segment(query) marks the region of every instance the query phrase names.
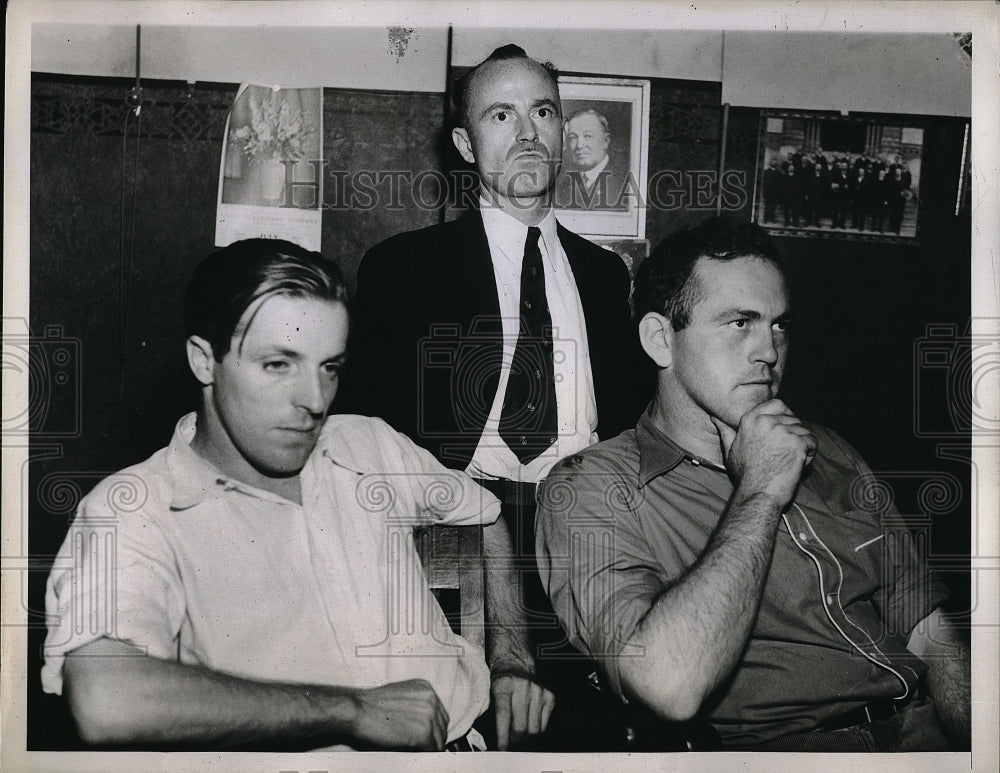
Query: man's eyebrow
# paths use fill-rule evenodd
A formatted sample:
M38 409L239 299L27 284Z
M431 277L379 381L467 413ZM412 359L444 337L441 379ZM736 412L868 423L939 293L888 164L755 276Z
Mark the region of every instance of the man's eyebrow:
M260 349L258 353L259 357L264 358L274 356L283 356L289 358L298 359L302 357L301 353L294 350L285 348L277 345L268 345Z
M505 110L512 111L515 109L513 104L509 103L496 102L489 105L481 111L480 117L485 117L495 110Z
M758 320L762 318L761 312L745 309L733 308L725 309L716 315L716 320L722 320L738 318L742 318L754 320Z
M489 105L481 112L480 117L486 117L491 113L498 110L516 111L516 107L513 103L496 102ZM559 112L555 101L549 98L544 98L532 102L531 109L533 110L543 106L552 108L555 112Z
M736 318L742 318L756 321L762 319L763 315L758 311L733 307L722 311L714 318L719 321L730 320ZM788 322L792 321L794 317L791 311L786 311L774 319L774 323Z

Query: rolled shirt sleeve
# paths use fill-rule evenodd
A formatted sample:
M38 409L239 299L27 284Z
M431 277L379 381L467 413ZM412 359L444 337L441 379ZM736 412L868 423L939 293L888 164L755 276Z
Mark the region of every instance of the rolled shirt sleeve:
M634 483L635 474L605 458L590 455L568 457L555 467L540 488L536 530L538 569L555 611L573 644L599 662L615 692L622 693L619 665L620 658L645 656L640 647L628 643L638 625L665 588L662 567L650 551L638 527L634 510L641 492Z
M129 643L143 650L147 655L164 659L177 659L177 638L185 611L183 588L169 544L158 525L146 515L144 508L156 504L145 480L126 470L103 481L84 499L57 556L46 586L46 608L49 628L44 647L43 691L60 694L62 690L62 669L66 654L95 640L106 637ZM115 493L125 487L139 492L140 508L130 511Z
M343 454L332 448L329 453L333 458L363 473L357 482L356 496L364 511L384 513L393 526L411 525L417 527L438 525L461 526L484 526L494 523L500 515L500 502L494 495L479 485L467 473L446 468L428 451L377 418L366 419L362 422L338 421L349 417L333 417L330 423L336 423L335 447L357 449L367 443L367 451L353 454L350 460L343 460Z

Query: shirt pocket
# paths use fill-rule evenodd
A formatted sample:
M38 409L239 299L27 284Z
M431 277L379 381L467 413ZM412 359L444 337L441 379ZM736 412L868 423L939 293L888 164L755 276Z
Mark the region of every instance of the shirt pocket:
M879 516L863 510L848 510L835 515L840 547L836 554L843 567L843 583L841 591L841 602L846 606L854 601L871 599L881 589L883 582L884 553L886 546L886 533Z

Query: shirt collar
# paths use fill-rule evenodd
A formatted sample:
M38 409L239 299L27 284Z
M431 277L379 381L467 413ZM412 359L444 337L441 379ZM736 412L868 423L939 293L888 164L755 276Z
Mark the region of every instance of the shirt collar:
M480 209L484 226L490 245L497 248L519 266L523 256L528 227L481 195L480 200ZM555 264L553 259L558 241L556 220L554 212L550 207L542 221L536 225L540 229L543 246L543 257L546 261L546 269Z
M178 422L168 448L166 461L171 483L171 510L184 510L196 506L210 497L217 496L223 492L236 490L258 499L287 503L284 498L229 477L210 462L199 455L191 447L196 428L197 414L193 412L182 417Z
M363 463L362 458L368 459L366 455L359 454L356 448L352 452L352 445L347 438L343 437L343 432L338 433L342 420L335 415L327 418L326 423L313 453L313 457L320 455L336 465L357 474L362 475L378 472L372 465Z
M688 454L676 444L656 426L650 412L651 405L642 414L636 427L636 438L639 450L639 488L644 487L653 479L674 469Z

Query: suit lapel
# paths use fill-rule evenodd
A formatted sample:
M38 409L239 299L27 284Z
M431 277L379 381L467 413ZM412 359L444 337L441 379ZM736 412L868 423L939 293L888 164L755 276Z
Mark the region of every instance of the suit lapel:
M451 285L444 297L452 300L462 312L463 326L470 325L475 317L499 318L500 308L492 260L485 231L480 213L476 208L465 213L456 221L452 233L452 242L446 249L450 264Z
M607 288L602 288L599 282L595 283L592 273L589 269L588 260L581 250L576 240L582 239L565 229L562 225L557 223L557 233L561 244L571 267L583 310L588 332L588 339L593 340L593 331L599 330L602 323L600 316L601 309L607 304L602 302L602 296L606 295ZM591 344L591 355L594 349Z

